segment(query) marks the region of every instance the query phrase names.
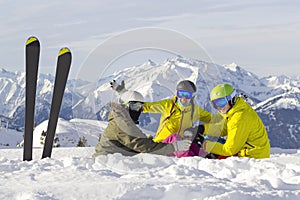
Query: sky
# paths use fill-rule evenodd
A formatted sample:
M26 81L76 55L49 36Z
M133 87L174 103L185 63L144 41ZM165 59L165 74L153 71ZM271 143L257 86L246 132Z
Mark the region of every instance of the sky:
M0 0L0 68L16 71L24 71L24 46L27 38L33 35L39 38L41 44L40 73L54 73L59 49L66 46L71 49L73 56L71 71L71 77L94 81L102 75L94 68L101 68L103 74L106 69L125 67L142 64L149 59L159 63L170 57L176 56L177 54L218 64L229 64L233 62L261 77L271 75L299 75L300 18L300 2L296 0L289 0L285 1L275 0L262 1L258 0L247 0L243 1L233 0L201 0L197 1L189 0L183 2L178 0L153 1L139 0L126 1L116 0L109 1L99 0L73 1L69 0L61 1L40 1L36 0L18 1Z

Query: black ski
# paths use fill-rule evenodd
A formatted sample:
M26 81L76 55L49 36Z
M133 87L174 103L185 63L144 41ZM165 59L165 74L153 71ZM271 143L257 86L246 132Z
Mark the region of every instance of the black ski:
M35 105L36 93L37 77L39 61L40 51L40 45L39 40L35 37L30 37L26 42L25 58L26 62L25 66L26 70L26 76L25 111L25 119L24 142L24 146L23 159L24 161L28 161L32 160L32 153L33 135L34 119Z
M71 62L71 53L69 49L67 48L62 48L59 52L58 56L56 72L55 78L54 89L53 93L49 119L48 124L45 141L42 157L42 158L51 157L52 150L55 133L60 110L64 92L70 68Z

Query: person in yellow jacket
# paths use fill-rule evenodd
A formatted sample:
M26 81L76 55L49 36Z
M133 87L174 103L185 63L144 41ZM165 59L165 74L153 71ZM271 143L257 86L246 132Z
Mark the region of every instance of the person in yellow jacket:
M223 117L223 123L205 125L205 130L204 134L214 136L226 136L227 138L224 144L207 140L204 143L204 149L208 152L223 156L231 156L236 155L240 157L261 158L266 158L270 157L270 145L267 132L263 123L259 116L243 98L236 95L235 89L229 84L220 84L213 88L210 94L210 99L213 105Z
M154 102L143 102L143 113L156 113L161 115L160 120L159 126L153 141L158 142L162 142L166 140L170 135L174 134L182 139L184 136L184 132L187 128L192 127L194 122L200 121L206 123L216 121L220 119L220 115L215 119L214 115L198 106L199 105L194 104L194 93L196 92L196 88L195 84L191 81L187 80L183 80L178 83L176 87L176 95L171 99L165 99L160 101ZM110 84L112 88L121 94L126 91L124 81L119 84L113 80Z

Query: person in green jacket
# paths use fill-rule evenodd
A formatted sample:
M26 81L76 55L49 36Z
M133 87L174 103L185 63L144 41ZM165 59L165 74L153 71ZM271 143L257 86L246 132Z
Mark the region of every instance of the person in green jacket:
M226 136L227 138L224 144L214 141L205 140L203 146L206 151L215 154L223 156L234 156L256 158L266 158L270 157L270 145L268 137L268 134L262 121L258 115L246 101L241 97L237 96L234 88L229 84L220 84L213 88L210 93L210 99L213 105L223 117L223 121L217 124L206 124L204 134L212 136Z
M153 141L158 142L169 142L171 137L175 135L177 139L184 138L184 131L188 128L192 127L196 122L202 122L206 123L210 122L219 121L222 117L218 115L214 115L207 111L203 109L194 103L194 95L196 91L196 85L192 81L188 80L182 80L177 84L176 89L176 94L170 99L166 99L154 102L143 102L143 113L149 113L160 114L160 122L158 128L154 137ZM119 84L114 80L110 82L111 86L115 91L121 95L126 91L124 81Z
M127 91L122 94L121 98L123 103L121 104L112 102L110 105L110 110L107 128L104 131L100 137L99 141L95 148L95 152L92 157L96 157L100 155L104 155L116 153L120 153L125 156L131 156L135 155L139 153L149 153L163 155L173 155L172 153L175 151L185 151L189 149L191 142L190 140L184 140L178 141L172 144L162 143L157 143L152 140L152 138L148 138L136 125L138 122L139 116L141 112L141 106L135 102L143 100L143 96L139 93L135 91Z

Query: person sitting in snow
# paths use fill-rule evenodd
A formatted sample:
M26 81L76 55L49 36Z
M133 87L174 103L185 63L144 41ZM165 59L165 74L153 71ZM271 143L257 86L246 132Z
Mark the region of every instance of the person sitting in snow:
M213 114L203 109L194 103L194 95L196 91L196 86L192 81L188 80L182 80L177 84L176 89L176 95L174 95L172 99L165 99L160 101L154 102L143 102L142 109L142 113L156 113L161 114L159 126L153 140L155 142L171 143L184 138L184 133L186 129L192 127L195 123L200 121L205 123L222 120L221 116ZM187 152L179 152L175 155L179 157L188 156L199 156L200 150L196 144L194 144L198 141L194 141L191 146L190 150ZM120 85L114 80L110 82L112 89L121 95L127 91L123 80ZM195 129L199 129L200 133L202 128L203 130L203 125L201 125ZM189 135L190 138L194 136Z
M191 81L187 80L183 80L178 83L176 87L176 95L174 95L172 99L166 99L155 102L144 102L142 110L143 113L156 113L161 114L159 126L155 135L153 141L158 142L162 142L172 134L176 134L182 138L184 137L184 130L188 128L193 126L193 122L201 120L203 122L210 122L211 118L211 113L201 108L194 103L194 93L196 92L196 88L195 84ZM112 89L121 94L126 91L125 84L123 80L119 85L114 79L111 83Z
M268 134L262 121L258 115L246 101L241 97L237 96L235 89L229 84L220 84L213 88L210 93L210 99L213 105L223 117L222 123L212 124L206 124L205 126L204 135L215 136L226 136L227 140L222 142L205 140L201 141L203 147L207 152L226 157L235 155L240 157L261 158L266 158L270 157L270 145L268 137Z
M110 105L110 110L108 122L108 126L100 137L99 141L95 148L95 152L92 157L96 157L100 155L104 155L116 153L120 153L125 156L131 156L135 155L139 153L150 153L162 155L171 155L175 151L186 151L189 149L191 142L190 140L184 140L178 141L172 144L162 143L157 143L152 140L152 138L148 138L137 126L139 117L141 113L142 104L137 103L139 102L143 102L143 96L139 93L135 91L126 91L121 95L120 100L122 104L112 102Z

